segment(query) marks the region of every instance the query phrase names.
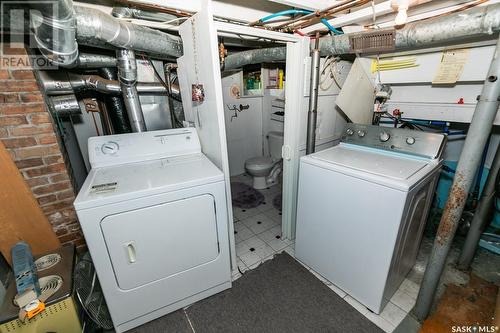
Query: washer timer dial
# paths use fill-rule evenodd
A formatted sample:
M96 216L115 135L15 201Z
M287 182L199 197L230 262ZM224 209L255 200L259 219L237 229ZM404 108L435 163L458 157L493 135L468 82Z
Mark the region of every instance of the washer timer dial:
M117 153L119 149L119 144L113 141L108 141L101 146L101 150L103 154L108 155L112 155Z
M387 142L390 138L390 134L388 133L389 132L383 131L379 134L379 138L381 142Z

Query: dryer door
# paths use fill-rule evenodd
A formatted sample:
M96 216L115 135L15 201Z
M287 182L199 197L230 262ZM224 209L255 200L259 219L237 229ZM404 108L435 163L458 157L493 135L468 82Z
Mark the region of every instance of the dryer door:
M205 194L198 196L107 216L101 222L101 228L109 254L117 283L120 289L129 290L182 272L214 260L219 255L214 199L212 195Z

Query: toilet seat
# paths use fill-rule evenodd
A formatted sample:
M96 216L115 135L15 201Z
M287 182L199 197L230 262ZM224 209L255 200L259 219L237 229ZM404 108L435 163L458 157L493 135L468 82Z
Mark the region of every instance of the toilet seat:
M269 157L259 156L261 157L255 157L248 159L245 163L245 164L248 169L256 170L256 171L260 170L271 169L274 164L271 158Z

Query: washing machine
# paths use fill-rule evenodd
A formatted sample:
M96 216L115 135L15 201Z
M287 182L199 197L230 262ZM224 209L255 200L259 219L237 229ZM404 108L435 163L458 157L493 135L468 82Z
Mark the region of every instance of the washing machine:
M123 332L231 287L227 211L223 173L202 153L199 139L195 128L176 129L96 137L89 139L89 158L92 168L74 203L75 208L97 273L116 332Z
M339 145L301 158L300 163L295 253L297 258L343 290L375 313L380 313L400 285L415 262L439 174L442 153L445 141L444 135L412 130L353 124L347 124Z

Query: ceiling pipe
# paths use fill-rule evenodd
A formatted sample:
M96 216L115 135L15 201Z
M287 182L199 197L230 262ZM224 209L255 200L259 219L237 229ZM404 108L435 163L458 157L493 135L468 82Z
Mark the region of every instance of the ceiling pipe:
M394 48L379 53L390 52L395 52L449 45L454 45L482 39L490 39L500 31L500 4L487 5L489 6L471 8L465 11L436 18L407 24L402 29L384 29L372 30L364 33L374 32L395 31ZM229 55L225 58L223 70L228 70L240 68L246 65L269 61L286 61L286 47L275 47L243 51ZM351 47L350 38L355 34L345 34L321 38L319 47L321 56L351 54L361 53ZM364 32L356 33L356 36L363 36ZM311 42L311 50L315 47Z
M500 39L499 37L491 64L474 112L456 170L453 181L437 232L430 257L428 261L413 313L421 321L425 320L429 314L440 279L445 266L447 256L460 221L469 191L481 160L482 153L491 131L495 117L498 111L500 94Z
M78 59L78 44L109 49L119 48L124 49L131 49L149 54L156 58L165 59L176 58L182 56L182 42L180 37L117 19L97 9L79 6L73 6L72 0L58 0L53 3L30 4L30 8L37 9L32 12L31 18L34 29L34 36L38 47L43 55L54 63L64 67L74 67Z
M125 49L130 49L147 53L162 59L177 58L183 55L182 42L180 37L156 30L117 19L97 9L79 6L75 6L76 32L76 37L79 44L98 47L109 48L111 47Z

